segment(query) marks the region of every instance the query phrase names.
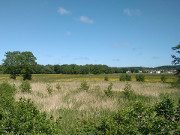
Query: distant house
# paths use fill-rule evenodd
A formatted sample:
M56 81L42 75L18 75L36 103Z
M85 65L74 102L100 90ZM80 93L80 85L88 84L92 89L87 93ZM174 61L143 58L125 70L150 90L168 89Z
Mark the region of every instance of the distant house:
M126 73L131 73L131 71L126 71Z
M160 74L162 72L160 71L156 71L156 74Z

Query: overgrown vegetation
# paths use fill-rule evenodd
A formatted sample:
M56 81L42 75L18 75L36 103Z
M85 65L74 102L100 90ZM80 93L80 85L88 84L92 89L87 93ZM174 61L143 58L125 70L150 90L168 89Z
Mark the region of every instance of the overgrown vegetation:
M109 97L113 96L112 88L113 84L114 83L110 82L109 85L106 90L104 90L105 95Z
M126 83L126 84L123 90L124 90L123 93L125 97L125 98L129 99L134 95L135 95L131 85L128 83Z
M26 80L27 81L22 81L22 83L19 88L20 88L22 92L32 93L31 92L31 87L30 82Z
M103 80L99 82L76 81L74 82L60 82L62 83L53 82L49 83L45 82L31 82L31 93L27 94L21 91L17 91L15 85L6 84L14 89L11 91L6 88L1 91L2 83L0 86L0 95L3 93L9 94L12 100L2 98L4 99L0 104L3 105L6 110L0 108L0 126L2 122L2 132L0 128L0 134L59 134L76 134L80 135L93 134L147 134L179 134L180 104L180 96L179 91L175 88L171 88L169 83L150 83L128 82L107 82ZM33 100L24 99L16 100L15 102L14 95L16 92L16 98L23 97L30 98ZM54 91L48 94L47 87L48 86ZM34 101L41 110L41 112L38 110L32 101ZM10 131L7 127L11 128L16 125L19 125ZM20 84L17 82L16 86L22 85L25 81ZM48 112L48 114L42 113L42 110ZM56 120L50 117L52 114L56 119ZM17 119L17 122L11 122ZM1 120L7 118L6 121ZM8 98L8 95L4 96ZM60 116L61 120L58 119Z
M167 79L168 78L164 75L161 76L161 80L164 84L165 83Z
M17 103L14 98L14 94L16 90L15 87L14 87L9 84L5 82L5 83L0 84L0 134L17 134L21 135L26 134L48 134L52 135L57 134L61 134L60 126L58 123L58 121L54 122L52 118L48 118L46 113L42 113L39 111L31 100L22 99L22 97Z
M83 90L88 91L90 86L88 85L87 81L82 81L81 83L80 90Z
M46 88L49 95L52 95L53 91L53 89L51 85L49 84L47 84Z
M164 98L163 101L162 101L151 107L149 106L145 106L142 102L138 101L131 107L125 110L121 110L114 114L113 115L105 116L99 119L94 121L90 120L85 120L84 119L83 124L81 128L77 130L79 135L80 134L85 135L93 134L114 135L135 134L143 135L152 134L172 134L176 135L180 134L180 124L179 119L176 118L176 116L179 116L179 104L177 105L169 98Z
M136 75L136 81L140 82L144 82L145 80L145 76L143 74L140 74Z
M104 81L109 81L109 79L106 75L104 78Z
M132 77L131 79L131 75L126 74L122 74L119 79L121 81L131 81Z

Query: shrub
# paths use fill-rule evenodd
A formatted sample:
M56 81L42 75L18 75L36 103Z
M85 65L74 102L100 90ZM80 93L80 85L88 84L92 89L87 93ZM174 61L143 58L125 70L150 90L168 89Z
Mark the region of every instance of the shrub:
M169 120L172 120L175 114L174 102L169 98L167 97L165 97L161 102L156 105L155 106L156 115L159 116L161 116Z
M31 93L31 86L29 81L25 80L25 82L24 80L20 86L21 92L24 92Z
M109 97L111 97L113 95L112 88L113 84L112 83L112 81L107 88L108 89L104 90L105 95Z
M80 89L83 90L88 91L89 90L89 86L87 82L86 81L82 81L81 84Z
M53 91L53 89L51 85L49 84L47 84L46 88L49 95L52 95Z
M15 90L14 87L7 83L2 83L4 84L0 84L0 96L1 94L0 103L0 134L10 134L14 135L15 134L19 135L30 134L47 134L52 135L57 134L61 134L60 128L58 124L58 123L53 122L53 119L49 119L46 114L47 113L42 113L39 111L31 100L20 99L17 103L14 99L14 94Z
M115 134L122 135L131 134L146 135L151 134L156 135L154 134L161 135L171 135L169 134L179 135L180 131L179 123L175 121L173 115L171 115L171 111L174 105L174 102L170 99L165 99L156 105L151 107L152 106L146 106L141 102L139 101L134 103L134 105L125 110L119 110L117 113L109 115L110 116L105 116L99 119L94 120L96 121L88 120L84 121L82 126L78 130L78 134L88 135L91 134L97 134L108 135ZM169 107L170 111L167 111ZM168 119L170 115L171 119ZM159 116L159 112L160 110L160 114ZM164 116L169 116L167 117Z
M106 75L104 78L104 81L109 81L109 79Z
M167 76L163 75L161 76L161 80L164 84L165 83L167 78L165 77Z
M145 80L145 76L142 74L138 74L140 75L136 75L136 81L140 82L144 82Z
M123 93L126 99L127 98L128 99L134 95L134 92L131 85L132 84L126 83Z
M126 81L126 76L125 75L121 75L119 79L121 81Z
M121 75L119 79L121 81L131 81L131 76L127 74L125 75Z
M56 88L59 92L61 89L61 87L59 83L56 84Z
M131 81L131 76L127 74L126 74L125 78L126 76L126 81Z

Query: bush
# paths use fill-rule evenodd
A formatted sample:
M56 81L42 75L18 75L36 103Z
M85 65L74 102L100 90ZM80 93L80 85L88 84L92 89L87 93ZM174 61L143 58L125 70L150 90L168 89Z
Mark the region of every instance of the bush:
M107 90L104 90L105 95L109 97L111 97L113 95L112 88L113 84L112 83L112 81L107 88Z
M134 94L134 92L131 85L132 84L126 83L123 93L125 97L125 98L130 99L130 96L131 98Z
M20 86L21 92L24 92L31 93L31 86L29 81L25 80L25 82L24 80Z
M125 75L121 75L119 79L121 81L131 81L131 76L127 74Z
M145 80L145 76L142 74L138 74L140 75L136 75L136 81L140 82L144 82Z
M59 83L56 84L56 88L59 92L61 89L61 87Z
M80 89L83 90L88 91L89 90L89 86L87 82L86 81L82 81L81 84Z
M126 81L126 76L125 75L121 75L119 79L121 81Z
M161 102L156 105L155 106L156 115L159 116L163 117L169 120L172 120L174 117L175 113L174 102L173 103L172 99L165 97Z
M104 78L104 81L109 81L109 79L106 75Z
M46 88L49 95L52 95L53 91L53 89L51 85L49 84L47 84Z
M57 134L61 134L60 128L57 120L57 123L53 122L53 119L49 119L46 114L39 111L31 100L20 99L17 103L14 99L15 88L9 84L7 83L3 83L1 84L0 85L0 96L1 94L0 103L0 134L10 134L14 135L15 134L19 135L30 134L47 134L52 135Z
M163 75L161 76L161 80L164 84L165 83L167 78L165 77L167 76Z
M78 129L78 134L88 135L90 134L115 135L113 134L120 135L132 134L145 135L151 134L164 135L168 135L170 134L179 135L180 131L179 121L174 121L174 116L170 114L172 114L172 108L174 108L174 102L170 99L166 98L166 99L162 101L156 105L151 107L152 106L145 106L141 101L135 102L133 106L125 110L120 110L116 113L108 116L105 116L97 120L93 121L89 120L83 121L83 125ZM167 110L170 109L170 111Z

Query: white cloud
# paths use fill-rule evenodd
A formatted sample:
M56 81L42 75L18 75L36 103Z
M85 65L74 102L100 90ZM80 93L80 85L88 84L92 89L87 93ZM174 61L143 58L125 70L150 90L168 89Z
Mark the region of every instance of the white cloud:
M74 58L74 60L89 60L89 58L87 57L77 57L79 58Z
M136 16L140 16L141 15L141 11L138 9L132 10L134 9L127 9L129 8L123 10L123 11L126 15L130 16L135 15Z
M118 59L113 59L113 61L117 61L118 62L122 60Z
M133 15L132 14L130 9L124 9L123 12L129 16Z
M60 7L57 12L61 14L61 15L65 15L70 14L70 11L67 10L61 7Z
M94 20L90 19L89 18L85 16L81 16L79 19L81 22L86 23L94 23Z
M131 46L131 44L127 42L123 42L125 43L115 44L113 44L112 47L115 48L124 47L122 46L126 47Z
M71 36L73 34L69 31L67 31L66 34L67 36Z

